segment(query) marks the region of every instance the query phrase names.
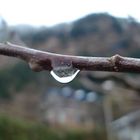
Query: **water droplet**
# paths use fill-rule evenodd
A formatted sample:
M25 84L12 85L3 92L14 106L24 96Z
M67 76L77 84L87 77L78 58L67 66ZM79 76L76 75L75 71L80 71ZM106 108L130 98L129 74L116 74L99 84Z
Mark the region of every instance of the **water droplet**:
M77 68L65 67L58 67L56 68L51 71L51 75L58 81L61 83L67 83L72 81L76 76L79 72L81 70L75 69Z
M68 60L63 58L60 58L56 59L52 59L52 66L53 68L51 72L50 72L53 77L58 81L61 83L67 83L72 81L76 76L78 74L80 70L79 70L76 68L74 68L71 60Z

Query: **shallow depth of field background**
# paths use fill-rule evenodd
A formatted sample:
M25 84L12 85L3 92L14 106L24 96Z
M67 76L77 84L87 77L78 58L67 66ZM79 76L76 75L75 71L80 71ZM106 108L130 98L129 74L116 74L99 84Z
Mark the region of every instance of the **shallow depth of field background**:
M67 84L62 84L56 81L50 74L50 72L45 71L37 73L33 72L25 62L18 59L4 56L0 56L0 139L5 140L89 140L140 140L140 75L133 73L120 73L84 71L80 72L74 80ZM107 56L109 57L115 54L131 57L140 57L140 22L131 16L127 17L116 17L106 12L92 12L68 22L56 24L51 26L43 25L44 23L40 25L20 23L18 24L12 25L8 23L4 16L0 16L0 42L4 43L8 41L12 43L50 52L71 55L94 56Z

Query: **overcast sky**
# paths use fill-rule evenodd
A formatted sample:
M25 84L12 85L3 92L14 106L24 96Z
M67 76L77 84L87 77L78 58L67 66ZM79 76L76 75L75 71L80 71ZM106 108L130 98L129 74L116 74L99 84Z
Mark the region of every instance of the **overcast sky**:
M79 18L85 15L92 13L107 12L111 14L112 15L120 17L126 17L131 16L140 21L140 10L139 1L137 0L0 0L0 16L1 16L7 21L9 25L24 24L28 24L40 26L41 25L45 25L50 26L61 23L65 22L69 22Z

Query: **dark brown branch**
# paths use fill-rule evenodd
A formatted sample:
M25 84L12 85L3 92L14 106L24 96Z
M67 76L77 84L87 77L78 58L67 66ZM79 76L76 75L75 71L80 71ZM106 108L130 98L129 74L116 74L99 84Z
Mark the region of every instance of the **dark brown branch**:
M52 70L55 65L64 66L64 65L71 66L80 70L100 71L104 71L121 72L140 72L140 59L133 58L123 57L119 55L115 55L111 57L88 57L74 56L62 55L51 53L46 52L28 48L29 47L24 47L16 45L9 43L5 44L0 44L0 54L19 58L26 61L29 65L31 69L35 71L48 70Z

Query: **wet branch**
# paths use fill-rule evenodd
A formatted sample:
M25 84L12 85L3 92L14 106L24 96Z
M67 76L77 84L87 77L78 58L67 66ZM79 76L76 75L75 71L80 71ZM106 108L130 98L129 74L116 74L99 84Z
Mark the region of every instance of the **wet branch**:
M140 72L140 59L134 58L123 57L119 55L115 55L111 57L89 57L75 56L63 55L46 52L33 49L26 47L16 45L9 43L5 44L0 44L0 54L3 55L15 57L19 58L27 62L32 70L37 71L47 70L51 71L56 63L60 66L65 66L63 65L71 66L80 70L99 71L121 72Z

